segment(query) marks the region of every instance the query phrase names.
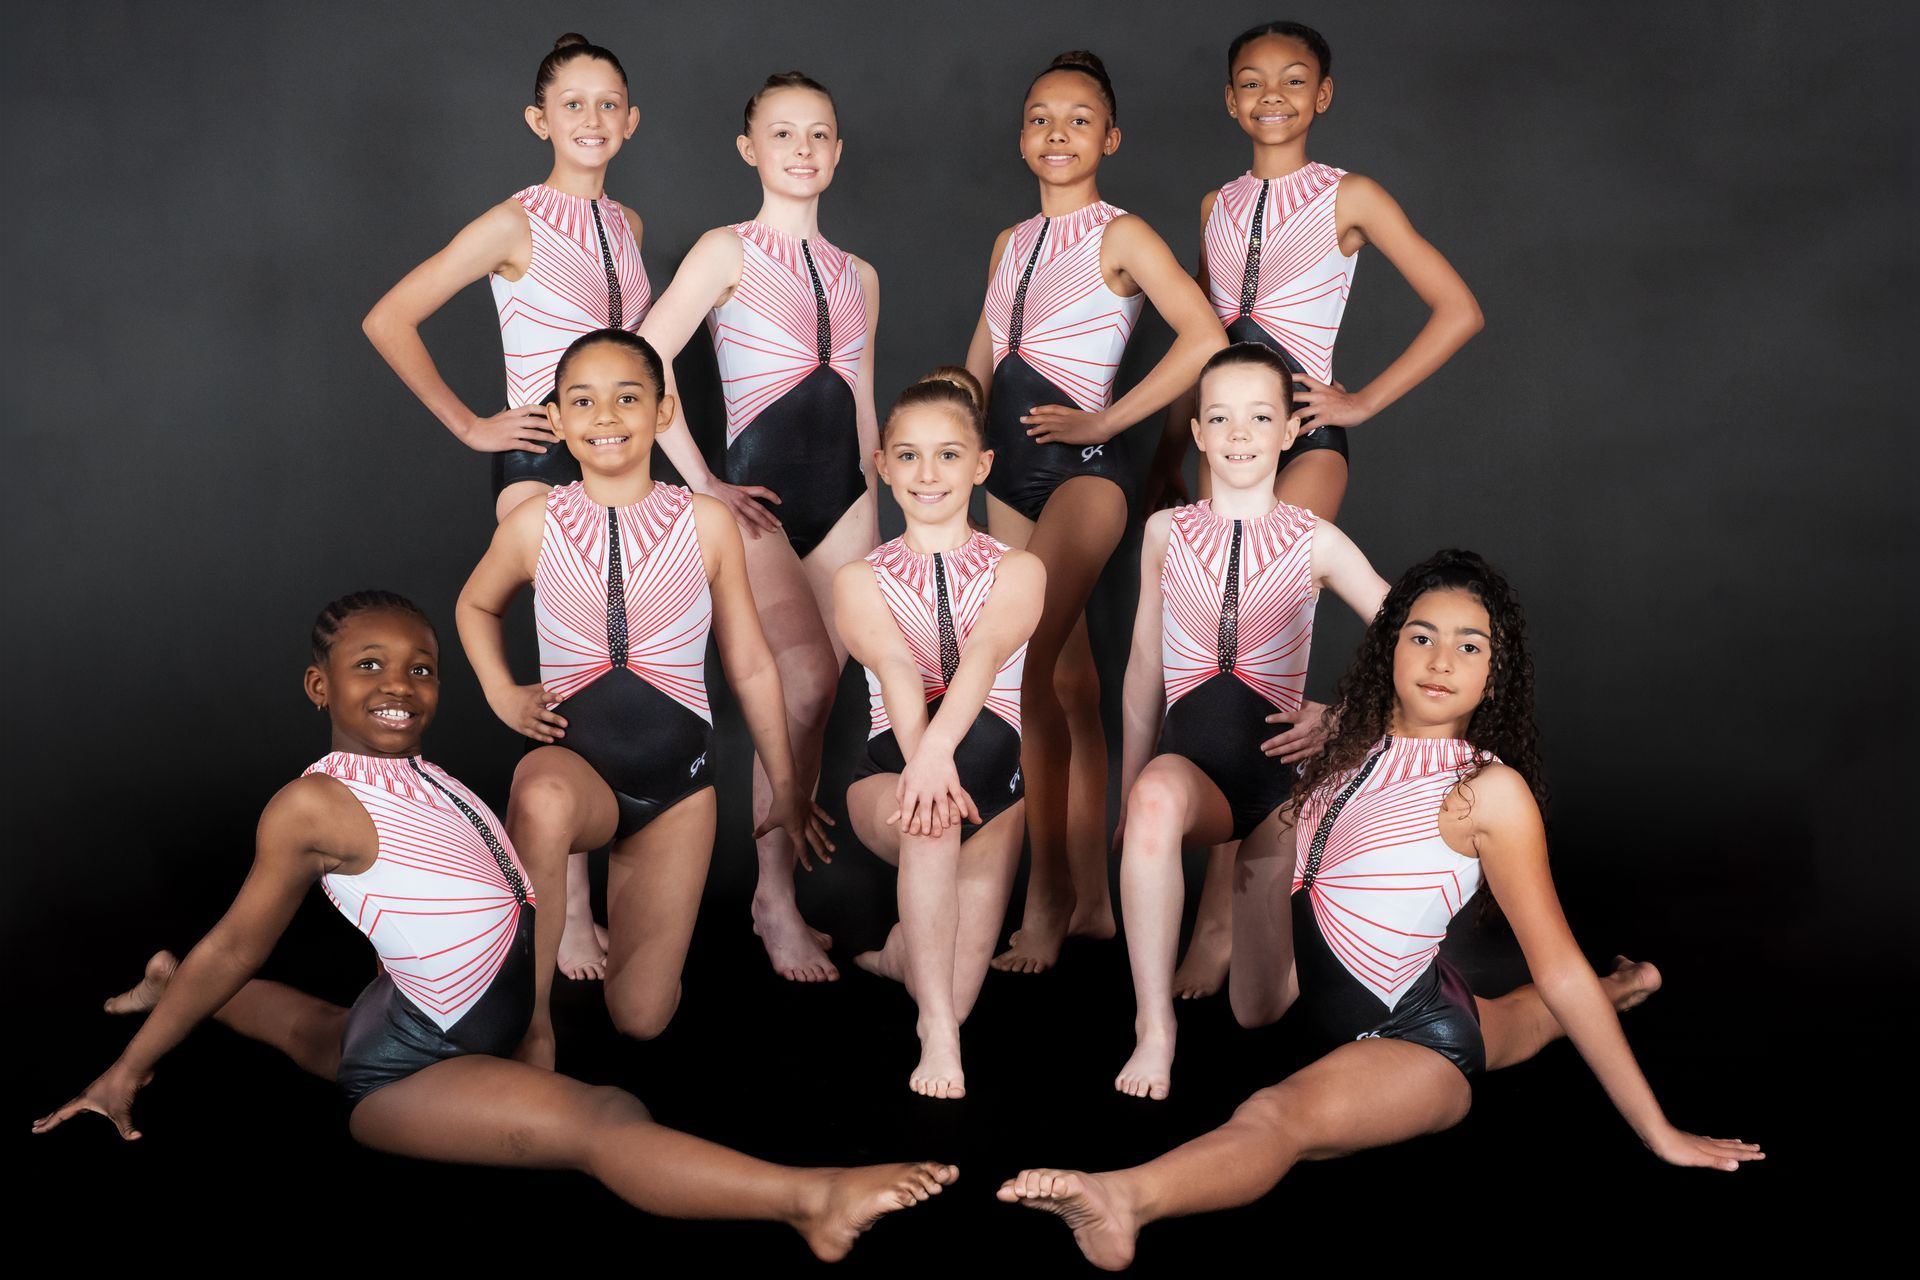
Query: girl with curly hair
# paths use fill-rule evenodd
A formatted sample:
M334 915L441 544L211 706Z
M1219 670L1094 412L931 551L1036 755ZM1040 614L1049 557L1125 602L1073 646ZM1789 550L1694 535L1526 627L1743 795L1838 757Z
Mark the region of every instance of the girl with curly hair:
M1465 1117L1480 1073L1528 1059L1561 1034L1570 1037L1624 1118L1653 1153L1671 1164L1732 1170L1765 1156L1755 1143L1694 1136L1668 1122L1623 1037L1617 1015L1658 989L1655 968L1622 960L1604 980L1592 973L1568 927L1550 875L1541 813L1532 672L1519 605L1503 576L1474 553L1445 550L1409 571L1389 593L1341 687L1328 745L1307 769L1268 837L1243 842L1234 893L1233 1008L1243 1026L1271 1023L1298 1000L1331 1049L1324 1057L1242 1103L1228 1123L1142 1166L1098 1174L1046 1168L1025 1169L998 1189L999 1199L1051 1211L1065 1219L1090 1262L1114 1270L1130 1264L1140 1228L1157 1219L1247 1204L1265 1194L1299 1161L1325 1159L1449 1128ZM1514 928L1535 983L1495 1000L1478 999L1437 952L1447 924L1484 879Z

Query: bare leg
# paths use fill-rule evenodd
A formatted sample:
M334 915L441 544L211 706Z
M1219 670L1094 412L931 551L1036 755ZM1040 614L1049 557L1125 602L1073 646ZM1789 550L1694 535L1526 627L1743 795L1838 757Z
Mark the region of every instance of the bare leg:
M1494 999L1475 997L1489 1069L1500 1069L1528 1060L1565 1033L1532 983ZM1651 962L1634 962L1623 956L1615 956L1613 969L1601 982L1619 1013L1635 1008L1660 989L1663 977Z
M996 499L988 498L990 529L995 537L1039 555L1047 571L1046 602L1027 651L1022 694L1022 752L1033 853L1022 924L993 968L1037 974L1056 963L1060 945L1076 918L1093 933L1112 916L1106 883L1105 840L1101 839L1097 883L1074 881L1068 835L1074 756L1082 748L1104 754L1104 739L1097 731L1084 744L1071 735L1075 723L1085 732L1098 726L1098 685L1090 664L1061 663L1096 581L1125 529L1125 500L1116 484L1093 477L1077 477L1059 486L1034 524ZM1104 835L1104 771L1097 783L1088 775L1082 788L1083 812L1097 807L1096 829Z
M787 726L800 785L810 791L817 776L824 734L845 655L836 651L808 575L785 537L765 536L745 542L750 583L763 629L778 668L787 712ZM836 980L839 972L825 953L832 939L808 927L799 910L794 883L798 854L785 830L775 829L757 841L758 875L752 905L753 930L761 938L775 971L788 980L811 982ZM772 804L771 785L757 756L753 774L752 813L755 826L764 820Z
M1108 751L1100 714L1100 684L1084 612L1072 630L1056 671L1056 687L1066 714L1071 751L1068 784L1067 864L1075 903L1068 927L1069 937L1112 938L1117 931L1108 879L1111 850L1106 814Z
M1266 1026L1282 1016L1299 994L1291 940L1291 895L1296 851L1293 823L1271 814L1238 845L1231 892L1232 956L1229 974L1229 999L1237 1021L1244 1027Z
M904 833L900 838L898 897L901 928L905 943L910 985L918 1007L916 1031L922 1046L922 1057L909 1079L912 1091L933 1098L960 1098L965 1092L958 1028L953 999L955 944L958 922L958 866L961 845L959 828L949 828L935 838Z
M256 979L249 982L214 1015L215 1019L240 1034L279 1049L304 1070L329 1081L336 1077L348 1010L280 983ZM155 1007L180 962L171 952L160 951L148 960L141 983L104 1003L106 1012L118 1015L143 1014Z
M885 1214L924 1201L954 1181L957 1169L931 1162L838 1169L799 1169L774 1165L659 1125L635 1097L615 1088L591 1086L519 1063L475 1055L442 1062L368 1095L353 1111L350 1126L356 1140L380 1150L420 1158L482 1165L574 1169L594 1177L626 1201L650 1213L669 1217L762 1220L786 1223L800 1233L817 1257L836 1261Z
M617 804L610 788L582 758L562 746L544 746L527 753L517 766L507 811L508 835L529 874L534 895L538 903L565 903L568 898L572 860L577 851L600 847L612 839L617 825ZM544 908L535 912L535 1000L533 1017L517 1058L550 1069L556 1060L550 1005L551 988L567 924L566 912Z
M509 513L523 502L534 499L544 500L551 487L541 481L524 480L512 483L503 488L496 498L496 522L503 521ZM565 448L565 444L556 442L551 448Z
M1152 759L1140 773L1128 797L1120 878L1128 948L1136 996L1136 1048L1115 1079L1115 1089L1131 1097L1167 1098L1177 1030L1172 999L1172 983L1184 897L1182 851L1186 842L1215 843L1232 832L1232 811L1218 787L1187 758L1163 754Z
M896 793L899 774L887 773L873 775L857 780L848 788L846 804L849 822L861 843L889 865L898 868L900 860L900 831L886 820L897 810ZM882 949L860 953L854 962L864 970L911 987L904 932L897 921L890 930Z
M1347 485L1348 467L1346 459L1333 449L1316 449L1293 459L1280 472L1276 480L1275 493L1279 500L1311 511L1322 520L1336 521Z
M617 1030L642 1041L658 1036L670 1022L680 1000L681 977L711 859L716 813L715 791L710 786L682 800L615 846L609 865L609 907L611 946L605 990L609 1012Z
M1089 1262L1117 1271L1132 1263L1138 1231L1153 1220L1247 1204L1267 1193L1299 1161L1331 1158L1449 1128L1467 1115L1471 1094L1465 1077L1441 1055L1418 1045L1383 1039L1346 1044L1277 1085L1256 1093L1238 1108L1228 1123L1140 1167L1099 1174L1053 1169L1027 1169L1007 1181L996 1193L999 1199L1047 1210L1064 1218Z
M994 817L962 844L958 883L958 918L954 972L954 1010L959 1023L964 1024L976 1003L1004 924L1023 840L1025 803L1023 799Z
M1238 842L1230 841L1210 847L1196 920L1187 951L1174 975L1173 994L1176 999L1196 999L1214 995L1224 985L1230 963L1232 944L1232 879Z
M557 960L559 971L573 981L598 981L606 978L608 935L592 917L589 857L586 852L574 852L568 858L563 930Z

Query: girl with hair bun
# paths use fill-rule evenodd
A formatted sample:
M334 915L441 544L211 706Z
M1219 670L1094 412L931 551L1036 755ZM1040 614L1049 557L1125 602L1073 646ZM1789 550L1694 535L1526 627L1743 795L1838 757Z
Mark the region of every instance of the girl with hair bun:
M604 193L607 169L640 121L621 62L611 51L570 32L560 37L538 66L531 104L522 112L529 129L552 148L552 169L544 182L523 189L475 219L439 252L412 270L377 302L362 323L368 339L426 408L463 444L492 456L496 520L527 499L580 478L578 466L547 424L557 357L577 336L606 327L637 330L651 299L641 255L642 225L639 216ZM505 408L491 414L476 413L442 378L420 335L419 327L462 289L489 277L499 316L505 364Z
M864 969L905 984L916 1000L922 1055L908 1082L914 1092L941 1099L965 1095L958 1031L980 992L1008 902L1024 831L1020 745L1022 664L1044 595L1045 573L1038 559L973 529L967 521L971 494L990 473L995 458L984 446L978 385L966 371L943 366L903 393L888 416L874 467L905 513L906 533L838 571L834 584L836 622L853 655L865 666L872 710L868 751L846 796L849 819L863 843L898 870L899 919L881 949L856 958Z
M377 1150L431 1161L584 1172L631 1205L661 1217L777 1221L792 1226L821 1260L838 1260L883 1216L935 1196L958 1175L952 1165L922 1162L834 1169L777 1166L660 1125L634 1095L512 1059L534 1010L537 895L502 823L476 794L420 755L421 738L437 712L440 689L438 639L422 611L400 596L376 590L335 600L316 619L303 691L330 721L330 751L272 797L259 821L253 866L226 914L183 959L158 951L136 985L105 1003L107 1013L146 1017L116 1061L82 1093L32 1125L40 1135L87 1111L103 1115L129 1141L142 1138L131 1111L159 1061L208 1018L284 1052L297 1066L340 1087L353 1139ZM349 1010L279 983L254 978L315 883L370 940L382 970ZM390 1188L322 1180L297 1192L319 1206L351 1213Z
M1121 142L1113 85L1097 56L1079 50L1057 56L1027 88L1019 152L1038 181L1041 213L1000 233L991 251L987 298L966 363L987 390L987 441L996 461L987 479L989 528L999 541L1030 550L1046 566L1048 595L1027 656L1023 701L1033 857L1021 927L993 967L1032 974L1053 966L1066 936L1112 937L1114 931L1105 830L1107 755L1099 711L1098 680L1083 614L1091 590L1125 530L1131 476L1117 436L1192 384L1206 358L1226 342L1205 298L1149 225L1100 198L1096 173ZM1145 297L1177 334L1173 346L1135 387L1114 400L1113 379Z
M693 488L725 500L747 534L747 571L785 691L789 731L804 787L816 782L825 731L848 652L832 621L832 584L836 571L866 554L878 542L877 507L869 461L878 448L873 386L879 281L871 266L820 236L819 203L841 159L842 141L830 92L798 71L772 75L747 101L736 150L759 177L763 198L754 219L710 230L692 247L641 332L665 358L672 392L672 362L704 321L711 333L726 413L724 481L713 478L682 416L660 436L661 447ZM791 981L837 980L828 936L810 928L800 914L794 883L796 862L812 870L808 852L775 829L760 840L752 919L775 971ZM753 788L754 821L764 819L771 796L765 767L756 760Z
M1633 1056L1617 1017L1658 990L1655 967L1620 959L1606 978L1595 975L1570 931L1551 876L1540 809L1532 669L1520 606L1504 576L1473 552L1443 551L1409 570L1389 591L1340 687L1330 740L1266 829L1278 837L1243 842L1233 892L1232 1005L1242 1026L1270 1024L1297 1003L1328 1052L1322 1058L1245 1101L1226 1124L1142 1166L1097 1174L1049 1168L1024 1169L1000 1187L998 1198L1059 1214L1090 1262L1113 1271L1131 1264L1139 1230L1151 1221L1247 1204L1265 1195L1300 1161L1328 1159L1450 1128L1466 1116L1482 1073L1525 1061L1562 1035L1570 1038L1622 1116L1654 1155L1670 1164L1730 1171L1765 1157L1756 1143L1694 1136L1669 1123ZM1535 983L1493 1000L1476 997L1438 951L1447 924L1484 881L1516 935Z

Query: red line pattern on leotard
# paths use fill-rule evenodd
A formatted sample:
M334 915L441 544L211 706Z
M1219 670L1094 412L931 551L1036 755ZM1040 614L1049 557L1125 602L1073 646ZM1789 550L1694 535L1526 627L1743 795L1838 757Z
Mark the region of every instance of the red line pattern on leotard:
M1019 284L1045 222L1045 239L1026 292L1019 352L1031 367L1072 398L1080 409L1095 413L1111 403L1113 385L1124 350L1143 305L1143 296L1121 297L1108 288L1099 262L1106 224L1126 212L1106 202L1096 202L1072 213L1049 219L1037 216L1018 225L1010 236L989 287L985 308L996 368L1009 351L1012 310Z
M704 671L713 608L689 490L658 482L642 502L618 509L628 644L626 668L712 724ZM612 669L608 635L608 509L587 498L582 481L551 490L535 576L535 612L543 684L557 700L567 699Z
M576 337L609 326L608 289L605 266L589 200L536 184L512 196L527 212L532 248L528 270L515 282L494 273L490 278L500 321L509 406L539 405L553 389L554 372L561 355ZM601 217L620 287L623 328L637 332L651 301L650 287L630 225L618 203L605 195L600 200Z
M1312 562L1314 514L1283 502L1264 517L1243 521L1236 655L1232 674L1282 712L1296 711L1303 699L1315 608ZM1161 576L1163 681L1167 708L1219 672L1219 633L1233 522L1214 513L1208 500L1174 510Z
M817 299L800 240L752 220L734 225L743 252L740 279L729 299L707 317L726 406L728 445L766 409L820 367ZM852 387L857 387L858 371L867 342L866 303L853 257L818 236L804 241L827 301L830 340L828 365Z
M1392 1009L1406 988L1431 965L1452 918L1480 886L1479 860L1453 851L1438 833L1442 802L1464 773L1494 760L1457 739L1394 738L1387 748L1388 754L1339 812L1323 851L1319 873L1308 891L1318 928L1343 967ZM1331 799L1353 778L1351 772L1326 781L1303 805L1295 829L1299 854L1292 888L1301 892L1308 846Z
M443 1030L452 1026L490 986L513 942L519 904L505 874L481 835L457 806L414 773L410 761L335 752L305 770L335 778L352 790L374 824L379 847L375 864L357 875L327 874L320 883L327 897L371 942L398 989ZM499 820L483 802L437 766L421 761L420 766L479 813L526 884L527 876Z
M1312 161L1293 173L1266 182L1267 196L1252 318L1279 342L1310 375L1322 381L1332 378L1332 356L1358 257L1340 253L1336 208L1338 184L1345 171ZM1249 173L1221 187L1203 233L1209 298L1223 324L1230 324L1240 315L1241 291L1255 209L1260 200L1263 182Z
M877 547L867 558L886 603L921 672L926 699L930 702L945 693L940 660L936 583L931 555L915 552L899 538ZM993 587L998 566L1008 547L977 530L964 545L942 555L947 582L949 607L962 656ZM983 706L1006 721L1017 733L1020 728L1020 692L1027 644L1022 643L998 671ZM878 678L869 668L866 673L870 700L870 738L891 729Z

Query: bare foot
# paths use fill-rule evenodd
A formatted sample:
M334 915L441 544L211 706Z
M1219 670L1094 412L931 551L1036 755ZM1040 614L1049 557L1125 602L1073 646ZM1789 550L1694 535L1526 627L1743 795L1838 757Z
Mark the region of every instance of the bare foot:
M1103 895L1100 902L1091 906L1076 905L1069 922L1067 934L1072 937L1101 940L1113 938L1117 931L1110 897Z
M995 1193L999 1200L1054 1213L1065 1221L1086 1258L1100 1269L1115 1271L1126 1269L1133 1261L1138 1231L1137 1219L1110 1182L1110 1176L1054 1169L1027 1169L1008 1180Z
M957 1167L931 1161L821 1171L819 1184L807 1191L808 1206L793 1223L818 1259L833 1263L845 1257L856 1241L884 1215L925 1201L958 1179Z
M142 980L132 988L107 1000L103 1007L107 1013L120 1015L148 1012L156 1005L170 982L179 964L178 958L168 951L163 950L154 954L146 964Z
M1164 1100L1170 1092L1170 1074L1175 1048L1175 1035L1138 1031L1136 1048L1115 1079L1115 1089L1131 1097Z
M892 926L882 949L860 953L855 958L855 963L861 968L876 975L904 984L909 983L902 926L897 922Z
M752 909L754 933L762 939L773 968L782 978L803 983L836 981L840 973L826 953L832 944L831 937L808 926L792 899L767 907L756 897Z
M997 971L1035 974L1048 971L1056 962L1071 919L1071 911L1056 911L1047 906L1030 902L1023 913L1022 926L1010 936L1008 949L991 961L991 967Z
M910 1089L919 1095L940 1099L958 1099L966 1095L957 1028L938 1034L920 1033L923 1049L921 1058L910 1078Z
M552 1071L556 1063L556 1042L551 1020L539 1019L530 1024L513 1056L514 1060Z
M1173 994L1176 999L1199 999L1215 995L1224 985L1228 973L1231 954L1231 930L1196 929L1185 956L1174 975Z
M563 975L575 981L603 981L606 975L607 955L604 930L590 920L583 922L567 918L558 953L558 968Z
M1626 957L1617 955L1614 959L1614 967L1610 974L1602 980L1617 1011L1622 1012L1635 1008L1660 989L1663 979L1657 968L1650 962L1633 962Z
M596 921L593 926L593 931L596 942L603 952L610 950L610 936L607 928Z

